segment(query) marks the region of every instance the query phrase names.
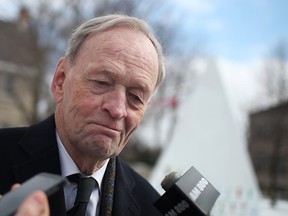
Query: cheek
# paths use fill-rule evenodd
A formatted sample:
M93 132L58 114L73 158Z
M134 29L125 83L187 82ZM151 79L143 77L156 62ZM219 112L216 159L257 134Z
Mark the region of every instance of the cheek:
M74 111L78 112L82 112L87 114L91 113L89 111L95 110L95 109L99 104L101 102L97 101L100 99L99 97L95 98L95 96L85 89L81 88L74 88L78 90L77 91L71 92L68 98L69 98L70 102L70 107L75 110Z
M144 115L135 115L135 113L132 114L134 115L127 115L129 116L125 121L126 133L122 136L120 144L119 142L118 151L117 155L118 154L121 152L128 142L129 139L133 133L138 127L140 123L143 116Z
M141 112L134 112L129 115L127 116L129 116L126 120L126 126L127 134L133 133L132 132L136 129L137 129L143 117L143 113Z
M99 97L95 97L95 96L88 93L82 93L84 94L79 94L75 95L75 100L80 108L81 109L86 112L90 110L94 110L99 106L100 100L99 102L100 98Z
M66 100L66 104L70 105L72 107L81 105L83 103L87 103L89 102L88 98L89 96L89 92L87 88L82 82L80 77L73 75L73 73L70 74L70 76L67 76L67 82L64 83L64 100Z

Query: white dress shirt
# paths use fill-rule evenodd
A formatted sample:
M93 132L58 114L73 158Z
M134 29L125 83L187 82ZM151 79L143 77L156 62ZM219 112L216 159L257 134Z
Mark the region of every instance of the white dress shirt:
M92 192L88 205L86 213L86 216L98 216L99 214L99 207L101 195L101 190L102 182L107 165L109 160L107 160L103 166L96 172L91 175L91 177L92 177L97 181L98 185ZM56 132L57 142L59 151L62 176L66 177L73 174L77 173L81 173L81 172L66 150L61 141L57 131ZM64 190L66 209L67 210L71 209L73 207L77 192L77 185L78 184L69 182L64 185Z

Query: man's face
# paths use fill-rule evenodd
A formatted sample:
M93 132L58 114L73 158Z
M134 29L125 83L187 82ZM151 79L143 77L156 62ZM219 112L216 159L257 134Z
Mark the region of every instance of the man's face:
M57 128L64 146L76 157L88 157L101 159L105 159L112 156L118 155L126 144L133 131L137 128L142 118L154 91L158 75L158 61L156 51L149 39L141 33L134 31L125 27L118 27L107 31L89 36L83 44L78 53L73 65L68 66L65 59L60 60L55 73L52 85L52 90L54 98L57 103L55 115Z

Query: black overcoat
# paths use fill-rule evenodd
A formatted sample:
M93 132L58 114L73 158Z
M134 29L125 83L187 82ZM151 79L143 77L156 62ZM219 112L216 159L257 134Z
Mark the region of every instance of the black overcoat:
M56 138L54 114L44 121L30 127L10 128L0 129L0 194L3 194L10 190L11 185L15 183L21 183L40 172L45 172L57 174L61 174L59 155ZM113 216L146 216L161 215L153 204L160 196L147 181L122 160L116 157L116 175L113 204ZM51 216L59 216L66 215L65 208L63 191L61 190L49 199Z

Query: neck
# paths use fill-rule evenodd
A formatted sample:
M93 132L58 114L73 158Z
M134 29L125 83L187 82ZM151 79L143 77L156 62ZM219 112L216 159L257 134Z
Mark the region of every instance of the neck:
M78 168L81 172L82 173L86 175L91 175L101 168L105 163L108 159L95 161L95 159L93 160L89 160L89 158L77 157L73 157L73 154L71 157L77 166Z

